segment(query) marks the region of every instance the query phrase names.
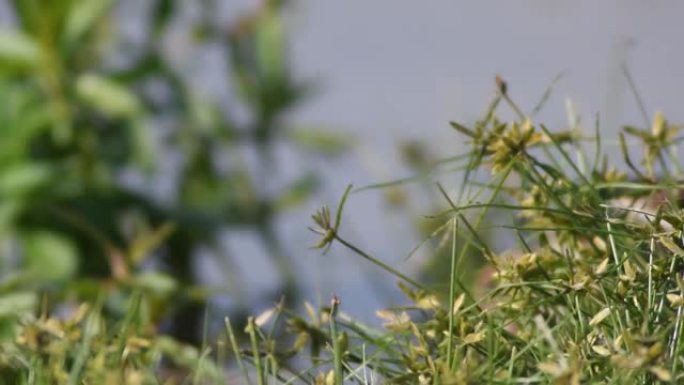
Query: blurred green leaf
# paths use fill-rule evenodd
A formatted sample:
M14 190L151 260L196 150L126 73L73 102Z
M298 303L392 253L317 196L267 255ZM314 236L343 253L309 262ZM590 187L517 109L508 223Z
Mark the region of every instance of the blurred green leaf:
M308 174L287 187L285 191L281 193L276 203L276 207L279 209L285 209L300 205L310 198L320 185L320 179L313 174Z
M8 166L4 170L0 170L0 196L7 197L23 197L48 183L52 177L53 168L45 164L36 162L29 162L31 163L16 164Z
M75 246L71 240L66 237L53 232L43 231L33 231L23 235L23 254L26 271L33 277L39 279L43 279L47 281L61 281L66 280L74 276L78 269L78 254Z
M319 152L325 155L331 155L333 156L342 154L350 148L352 144L352 140L350 140L348 135L343 135L331 132L325 132L324 129L303 128L301 129L295 129L290 131L288 136L291 141L309 150Z
M166 274L159 272L144 272L133 277L130 282L134 287L157 294L163 295L167 295L177 289L178 285L174 278Z
M133 240L132 240L128 250L128 259L134 266L138 265L166 240L175 228L175 224L167 222L157 228L137 234Z
M39 64L41 56L41 51L39 45L30 36L15 30L0 30L0 63L13 66L26 67L35 67Z
M46 131L50 127L50 123L54 114L48 105L40 105L30 108L22 108L16 115L8 116L0 116L0 158L3 163L15 161L24 161L26 156L30 150L30 144L31 140L35 140L37 136ZM15 92L12 97L17 97Z
M282 78L285 72L284 64L284 41L282 25L281 21L274 9L268 8L261 13L257 22L256 37L256 41L257 57L259 65L266 79L273 80L277 80Z
M20 325L16 320L25 317L34 313L38 304L38 295L33 292L17 291L0 296L0 340L3 344L14 341L20 331Z
M64 34L64 40L67 45L73 45L84 35L95 26L100 19L105 15L113 0L81 0L72 2L70 11L66 23Z
M173 15L176 8L176 0L157 0L154 10L154 30L157 34L164 30L167 26L170 20Z
M76 89L79 97L100 112L110 117L119 118L130 118L135 116L142 112L142 107L138 97L121 85L103 76L92 74L84 74L79 77L76 82Z
M0 317L20 316L28 312L33 312L37 306L38 302L38 295L34 292L24 292L20 291L18 292L10 293L0 296Z
M6 199L0 203L0 237L5 232L11 229L14 222L23 208L25 207L19 199Z
M133 149L133 160L145 171L151 171L154 165L158 154L156 145L153 137L151 134L151 130L150 121L142 117L138 117L133 120L129 128L131 144Z
M189 114L193 123L193 129L204 134L209 135L216 134L216 130L222 123L223 118L220 111L217 106L212 103L204 97L196 93L191 92L187 92L186 99Z
M211 359L206 359L205 355L208 351L202 353L196 347L181 343L174 339L166 336L160 336L155 339L155 347L163 354L171 359L177 365L181 367L197 368L201 373L195 375L205 376L210 378L217 383L225 383L225 377L222 369L215 364Z

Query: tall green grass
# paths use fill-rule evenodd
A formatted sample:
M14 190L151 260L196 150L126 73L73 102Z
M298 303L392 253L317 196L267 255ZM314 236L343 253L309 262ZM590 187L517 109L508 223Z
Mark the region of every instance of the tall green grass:
M321 384L357 383L436 384L510 384L529 383L552 384L627 384L678 383L682 381L682 309L684 305L683 218L681 207L680 163L676 156L679 128L657 114L647 129L626 127L620 137L623 166L611 167L602 147L601 128L596 126L595 135L588 137L576 129L555 132L527 117L508 95L504 82L499 80L499 93L482 119L470 127L453 121L452 126L472 144L467 157L451 158L463 166L463 184L454 196L438 183L446 208L435 217L444 223L432 234L434 238L450 237L451 277L448 296L441 298L429 283L419 282L346 239L339 220L350 190L346 191L334 216L327 206L314 215L315 231L321 235L320 248L345 247L397 278L410 303L377 312L386 323L382 331L362 325L344 314L342 305L306 319L293 315L286 319L287 329L298 336L294 345L282 348L311 357L311 366L288 381ZM459 269L473 248L486 259L491 289L484 295L473 294L481 289L460 281ZM506 251L480 234L492 228L518 242L516 246ZM520 117L513 123L497 119L497 109L507 105ZM342 352L338 339L343 332L345 342ZM328 318L329 329L318 318ZM310 341L308 353L301 340ZM397 185L391 182L373 187ZM490 212L512 215L486 215Z
M168 368L186 368L180 383L315 384L328 385L353 384L634 384L679 383L684 379L682 337L684 296L684 213L681 207L680 163L676 156L680 129L657 114L647 129L627 127L620 136L622 164L610 168L599 126L589 138L577 129L555 132L527 117L508 95L505 85L500 79L497 96L481 120L470 126L453 122L452 127L471 144L466 156L456 156L445 162L462 169L462 186L434 185L444 198L443 210L432 218L439 223L431 238L444 240L450 273L449 291L444 296L433 282L422 282L348 240L341 225L344 206L353 196L351 186L344 193L336 210L324 207L313 216L320 249L348 248L360 257L359 263L370 263L396 278L408 302L377 311L384 327L378 328L360 323L345 313L344 298L332 298L330 306L318 310L306 303L304 315L293 311L279 303L259 316L249 318L244 331L226 318L226 335L200 349L182 346L148 328L133 299L127 316L112 324L96 307L63 320L44 316L19 320L16 341L2 345L2 365L15 383L117 383L163 384L177 383ZM490 275L484 288L462 281L465 259L481 255ZM516 242L509 250L481 234L492 229ZM497 110L508 105L520 118L508 123L497 118ZM241 379L226 378L221 368L231 356Z

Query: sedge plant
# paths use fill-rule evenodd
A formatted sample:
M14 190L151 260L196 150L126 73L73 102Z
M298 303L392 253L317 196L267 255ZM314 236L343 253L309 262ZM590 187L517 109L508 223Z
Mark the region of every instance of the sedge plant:
M304 315L278 304L248 321L245 330L238 330L226 319L227 336L202 350L186 349L140 327L139 302L131 300L130 314L110 330L97 308L60 321L26 316L16 320L17 338L2 345L0 365L19 383L90 383L105 378L148 384L173 383L158 374L167 366L159 357L164 353L169 361L191 368L185 383L226 383L211 352L218 351L216 357L234 355L240 378L231 382L253 384L521 384L637 384L682 383L683 375L684 279L684 219L677 148L681 140L678 127L656 113L649 128L627 127L619 137L620 163L611 168L599 125L591 137L576 128L557 132L525 115L509 95L505 82L499 78L496 97L482 119L471 125L451 124L470 144L467 154L445 161L461 167L462 186L435 185L444 199L443 210L430 217L437 223L433 238L445 239L450 269L449 289L445 296L429 282L422 282L347 239L342 222L343 207L353 198L351 187L346 190L336 211L323 207L314 217L320 248L344 247L396 278L408 302L377 311L382 328L364 324L345 313L344 298L333 298L330 305L318 310L306 303ZM486 259L486 291L460 279L470 248ZM508 248L481 235L490 229L516 242ZM498 110L508 105L519 118L509 122L499 120Z
M281 319L283 330L292 336L292 344L276 344L281 350L270 354L289 360L299 353L310 359L310 365L289 375L282 371L284 383L500 384L637 384L680 383L684 377L682 347L684 292L684 221L680 163L675 153L681 140L678 127L657 114L648 128L626 127L619 137L621 155L616 166L610 166L598 124L594 135L586 136L576 127L558 132L534 121L514 103L503 80L497 78L497 95L482 119L471 126L453 122L452 127L471 144L466 157L453 157L449 162L460 162L463 185L450 194L448 186L436 185L444 198L444 210L431 218L440 223L433 237L452 240L439 243L449 247L451 278L448 295L441 295L428 283L418 281L347 239L340 227L342 209L349 199L350 188L345 192L336 213L325 207L313 216L321 248L344 247L396 277L409 303L377 311L385 326L380 329L361 324L346 314L335 298L332 307L316 311L308 305L308 319L292 312ZM459 279L469 249L476 249L485 259L489 276L484 293ZM515 246L508 249L480 235L490 229L515 241ZM509 122L498 119L498 110L508 105L519 118ZM343 348L338 341L341 332L345 335ZM491 211L510 215L486 216ZM263 340L261 346L275 346Z

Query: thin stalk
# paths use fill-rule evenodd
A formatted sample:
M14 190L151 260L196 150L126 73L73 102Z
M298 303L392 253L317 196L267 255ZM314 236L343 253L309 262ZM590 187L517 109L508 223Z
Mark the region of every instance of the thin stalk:
M511 172L513 168L513 164L512 163L507 166L502 175L495 189L486 204L491 205L495 200L503 187L504 184ZM481 223L484 219L489 210L489 207L484 207L480 212L474 224L473 228L477 229ZM464 245L458 258L458 264L456 267L457 271L460 266L460 263L464 258L469 250L471 242L464 243Z
M476 144L473 148L472 155L465 170L459 191L457 202L461 202L472 171L474 170L483 156L486 147ZM486 112L485 116L481 121L483 126L486 126L494 116L494 114L501 100L501 95L497 94L490 104Z
M538 185L544 188L548 195L550 199L554 201L561 208L567 212L572 214L572 211L562 200L550 186L546 182L543 177L539 172L536 167L531 166L533 165L526 164L528 172L522 173L523 176L533 183ZM537 164L539 163L531 156L527 155L528 158ZM536 176L533 179L531 175Z
M525 114L522 111L517 105L510 97L507 92L502 92L501 95L505 101L506 101L510 108L514 111L521 121L524 121L526 118Z
M613 235L612 228L610 221L610 219L608 213L608 209L606 208L605 216L606 220L606 224L609 241L615 264L616 264L616 268L620 271L620 264L615 242Z
M426 287L392 267L378 259L370 255L342 238L335 232L334 238L340 243L355 253L360 256L386 271L395 276L417 288L423 290L427 291Z
M580 330L583 336L585 333L585 327L583 318L584 318L582 314L578 295L574 295L574 300L576 309L578 322L580 327Z
M97 324L101 307L102 298L98 299L98 306L88 315L83 332L83 339L80 345L72 367L69 374L68 383L70 385L76 385L81 382L80 379L82 372L91 353L92 343L93 338L95 337Z
M542 130L548 136L561 155L566 161L582 181L596 194L596 192L590 180L586 177L585 173L580 170L576 163L572 160L568 154L563 148L553 137L551 133L545 125L541 124L539 126Z
M601 143L600 124L600 117L597 112L595 120L595 151L593 164L592 169L593 172L596 172L598 169L601 157L601 153L602 147Z
M542 110L543 107L549 99L556 84L561 80L564 75L564 72L560 72L554 77L543 93L541 98L530 113L530 117L533 117Z
M666 297L664 293L661 296L656 313L655 323L657 324L660 320L660 317L663 309L664 303ZM670 262L669 271L669 272L671 276L674 272L676 258L672 257Z
M261 360L261 355L258 348L257 336L256 330L257 326L255 322L254 317L248 317L248 324L246 330L248 333L250 338L252 353L254 361L255 369L257 373L257 381L258 385L266 385L264 369Z
M517 352L516 346L513 346L511 350L511 357L509 361L508 372L508 376L509 378L513 378L514 368L515 357Z
M680 306L677 310L675 329L673 333L670 352L670 358L672 361L672 367L671 371L674 376L676 376L677 366L679 355L676 354L680 338L681 340L682 315L682 307ZM680 296L682 293L680 290Z
M489 203L475 203L456 207L440 213L433 217L440 217L452 213L466 210L484 208L496 208L515 211L515 212L526 211L539 211L569 216L573 218L580 216L589 219L598 219L600 218L595 218L587 214L575 211L574 213L567 210L562 210L551 207L537 206L527 206L507 204Z
M335 385L343 385L342 353L338 338L336 321L335 317L340 303L339 299L335 296L334 296L331 302L330 317L330 329L333 351L334 371L334 375Z
M449 301L449 325L447 355L447 364L449 369L453 369L452 365L453 345L454 308L456 285L456 267L457 263L456 256L456 243L458 228L458 223L455 218L452 221L452 239L451 262L450 282Z
M251 379L242 359L242 355L239 348L229 317L225 317L224 321L227 333L230 341L231 347L235 355L236 362L243 375L244 379L248 385L252 385Z
M204 361L208 355L211 350L208 346L208 324L209 314L208 308L205 308L203 320L202 337L201 349L202 353L198 361L197 366L194 372L193 379L193 385L199 384L204 370Z
M134 319L138 314L143 296L139 293L135 293L132 297L124 320L119 331L120 340L119 342L117 354L117 364L123 367L124 352L125 350L130 326L134 323Z
M644 121L647 126L650 124L651 120L649 116L643 100L640 93L639 93L634 80L626 64L627 63L622 63L621 66L622 71L627 81L631 91L634 97L640 112Z
M679 159L676 152L677 151L677 147L670 144L670 145L667 146L667 154L670 160L671 165L672 164L676 171L677 175L681 175L683 171L682 167L679 163Z
M653 257L655 249L655 237L651 236L649 248L648 276L648 286L647 309L647 316L650 320L651 314L651 309L653 305Z

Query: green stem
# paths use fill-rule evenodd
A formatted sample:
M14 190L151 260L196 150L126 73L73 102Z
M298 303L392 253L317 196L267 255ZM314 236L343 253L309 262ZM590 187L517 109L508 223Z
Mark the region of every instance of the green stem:
M453 341L454 311L454 306L456 286L456 267L457 263L456 258L456 243L458 224L453 218L452 244L450 282L449 303L449 326L447 354L447 364L450 370L452 369Z
M339 236L335 232L334 238L343 245L355 253L379 267L406 282L419 289L427 291L427 288L423 285L405 275L392 267L372 256L363 251Z
M243 375L243 377L247 385L252 385L247 369L243 362L241 353L230 321L229 317L225 317L225 325L226 329L235 358L237 364Z
M334 373L335 385L343 385L342 353L340 347L338 339L337 328L335 319L337 310L339 306L340 301L335 296L332 301L330 313L330 328L333 351L334 369Z
M249 317L248 322L247 331L250 337L253 359L254 359L255 369L257 373L257 381L258 385L266 385L265 374L262 365L260 351L259 353L256 331L257 326L253 317Z
M485 206L480 212L477 218L473 227L476 229L478 228L488 212L489 208L496 198L502 189L504 184L511 172L513 168L513 164L511 162L506 168L500 180L492 194L489 199ZM471 242L466 242L461 250L461 253L459 254L457 263L456 270L459 270L461 263L467 254L470 248Z

